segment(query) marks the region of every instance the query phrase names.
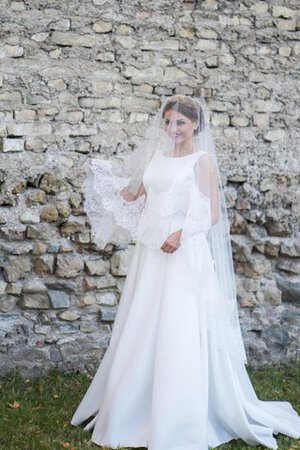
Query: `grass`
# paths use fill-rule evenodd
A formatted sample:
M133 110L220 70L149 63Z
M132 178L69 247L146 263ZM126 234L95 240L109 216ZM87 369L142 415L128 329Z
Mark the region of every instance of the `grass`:
M16 374L12 374L0 379L0 450L61 450L65 449L74 450L97 449L102 448L90 442L90 432L83 431L82 426L74 427L69 424L70 419L89 385L91 380L87 375L52 372L47 377L32 379L24 379ZM262 400L281 400L290 401L299 414L300 412L300 363L288 364L277 367L267 366L258 370L246 367L258 397ZM276 437L279 450L300 450L300 442L278 433ZM218 450L248 450L252 449L259 450L266 449L262 446L251 447L239 439L218 447Z

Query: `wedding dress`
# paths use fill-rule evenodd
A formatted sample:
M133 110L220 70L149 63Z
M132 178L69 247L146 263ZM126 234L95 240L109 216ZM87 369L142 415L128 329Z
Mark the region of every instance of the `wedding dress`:
M207 232L210 226L206 202L202 204L202 223L197 232L188 239L173 253L165 253L159 248L171 233L183 227L188 210L194 164L203 152L197 152L179 157L172 157L156 154L144 172L143 181L146 192L146 202L139 223L134 251L117 310L109 345L91 384L73 417L71 423L77 425L89 419L86 430L93 429L91 439L96 444L113 448L122 447L146 447L150 450L206 450L239 437L251 446L260 444L273 449L279 448L273 434L281 433L294 438L300 438L300 417L288 401L261 401L257 397L243 362L217 343L223 340L222 317L218 301L222 295L207 237ZM196 266L197 284L194 276Z

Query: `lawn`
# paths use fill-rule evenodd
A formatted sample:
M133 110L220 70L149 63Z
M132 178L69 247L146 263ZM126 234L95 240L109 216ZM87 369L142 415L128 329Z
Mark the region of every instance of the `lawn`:
M86 375L53 372L46 377L34 379L24 379L13 373L0 380L0 450L61 450L65 449L74 450L97 449L101 448L89 442L90 432L83 431L82 427L72 427L68 422L92 379ZM300 413L300 364L293 363L275 367L269 366L256 370L246 367L258 396L262 400L283 400L290 401L295 409ZM280 434L276 436L278 444L278 450L300 450L300 442ZM236 440L224 445L219 446L217 450L248 450L252 449L263 450L263 446L250 447L241 440Z

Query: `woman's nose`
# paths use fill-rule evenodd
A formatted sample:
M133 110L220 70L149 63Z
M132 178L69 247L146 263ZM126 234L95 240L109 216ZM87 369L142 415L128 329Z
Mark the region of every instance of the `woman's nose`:
M177 129L176 123L171 123L167 126L169 127L167 129L168 133L171 133L169 134L174 133L178 130Z

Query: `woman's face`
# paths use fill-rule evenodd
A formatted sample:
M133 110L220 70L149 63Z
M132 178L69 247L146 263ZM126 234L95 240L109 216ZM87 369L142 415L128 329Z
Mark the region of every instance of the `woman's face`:
M192 138L194 130L196 126L195 122L194 122L179 112L172 110L168 110L164 116L164 129L167 134L172 140L176 145L181 144Z

